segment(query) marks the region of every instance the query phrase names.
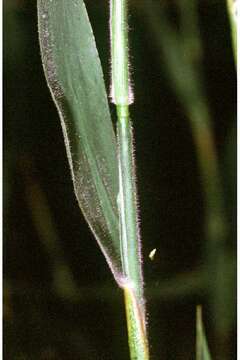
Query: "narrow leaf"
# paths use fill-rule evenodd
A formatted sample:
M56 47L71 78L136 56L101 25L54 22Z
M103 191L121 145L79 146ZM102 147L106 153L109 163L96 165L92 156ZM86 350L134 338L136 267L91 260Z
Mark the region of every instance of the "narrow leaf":
M202 310L201 306L197 306L197 310L196 329L196 360L211 360L211 356L209 351L207 342L204 328L203 324L202 315Z
M237 15L238 17L237 10L238 4L237 0L227 0L227 6L229 17L231 29L232 44L234 57L235 62L235 66L237 63L237 22L238 20Z
M118 174L116 140L110 116L102 70L95 42L85 6L82 0L38 0L38 13L40 45L43 65L48 84L59 113L76 196L87 221L95 236L112 270L117 281L122 277L122 271L119 238L119 225L117 205L118 183Z

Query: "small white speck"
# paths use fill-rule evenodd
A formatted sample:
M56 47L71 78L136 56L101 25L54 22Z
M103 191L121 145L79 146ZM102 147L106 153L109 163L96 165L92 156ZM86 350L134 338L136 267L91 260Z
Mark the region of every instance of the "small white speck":
M156 253L157 249L155 247L149 254L150 261L151 259L153 262L154 258L154 257Z
M46 14L42 14L42 18L45 19L46 18Z

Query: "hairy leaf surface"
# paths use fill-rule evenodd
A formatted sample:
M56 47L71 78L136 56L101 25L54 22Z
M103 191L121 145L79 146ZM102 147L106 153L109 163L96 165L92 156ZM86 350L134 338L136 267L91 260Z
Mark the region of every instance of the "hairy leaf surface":
M82 0L38 0L38 14L40 45L45 74L54 100L59 113L76 196L87 221L95 236L117 280L121 278L122 270L120 251L119 224L117 205L118 183L118 173L116 140L110 116L102 70L86 8Z

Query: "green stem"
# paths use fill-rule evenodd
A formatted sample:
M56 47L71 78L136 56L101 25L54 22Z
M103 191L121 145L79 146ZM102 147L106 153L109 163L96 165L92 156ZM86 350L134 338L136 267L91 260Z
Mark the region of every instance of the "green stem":
M129 117L128 105L117 105L117 112L118 118L117 127L118 145L119 167L119 200L118 198L119 207L121 230L121 239L122 261L125 276L127 280L123 287L125 295L125 302L126 308L130 351L131 355L131 359L142 360L148 360L146 329L145 328L145 312L143 296L143 292L141 268L140 245L138 237L136 194L136 189L134 167L132 136L131 123Z
M117 106L118 118L117 130L119 150L119 207L121 227L122 260L124 272L128 281L123 286L125 297L125 302L127 318L128 332L130 352L132 360L145 360L149 359L146 330L145 311L143 293L140 254L140 246L138 236L136 197L136 190L134 168L132 142L132 134L130 122L128 115L128 107Z
M142 297L142 282L140 260L140 252L138 238L137 216L136 199L136 191L133 156L132 135L130 120L128 116L128 107L117 106L118 120L117 127L119 158L119 206L121 225L122 262L125 275L130 281L136 292L137 296L141 301Z
M127 16L127 0L111 0L111 18L110 22L111 34L112 85L111 90L112 101L116 104L118 121L117 124L118 149L119 175L119 195L118 200L121 234L121 258L125 280L122 286L124 290L127 320L130 354L132 360L149 360L146 330L145 310L143 292L143 286L141 266L141 258L140 243L138 235L136 189L133 154L133 139L129 114L129 105L134 100L131 91L129 76L128 51Z
M132 102L132 98L130 86L129 75L128 52L127 15L127 0L111 0L111 16L110 20L111 40L111 54L112 76L111 95L113 103L117 105L128 105Z
M140 308L135 295L131 288L124 287L124 291L125 303L127 323L129 340L130 355L132 360L148 360L149 356L148 345L146 333L145 318L142 317L143 313L141 308Z

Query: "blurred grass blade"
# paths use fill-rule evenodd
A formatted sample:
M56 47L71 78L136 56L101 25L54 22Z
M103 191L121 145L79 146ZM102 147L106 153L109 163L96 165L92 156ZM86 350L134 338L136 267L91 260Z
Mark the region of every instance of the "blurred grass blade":
M204 328L202 318L202 308L201 306L197 306L197 310L196 329L196 360L212 360L211 356L209 351L207 342Z
M227 0L227 6L229 17L231 29L232 44L234 57L235 62L235 66L237 63L237 24L238 18L237 20L238 12L238 8L237 8L239 5L237 0Z
M86 8L82 0L38 0L38 16L40 45L45 74L54 100L60 116L67 153L72 175L76 196L87 221L95 236L105 256L116 279L119 280L122 274L119 238L119 225L117 205L118 183L118 175L116 141L109 111L102 70Z

